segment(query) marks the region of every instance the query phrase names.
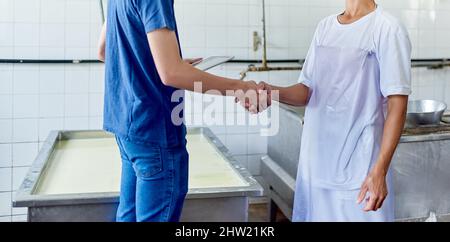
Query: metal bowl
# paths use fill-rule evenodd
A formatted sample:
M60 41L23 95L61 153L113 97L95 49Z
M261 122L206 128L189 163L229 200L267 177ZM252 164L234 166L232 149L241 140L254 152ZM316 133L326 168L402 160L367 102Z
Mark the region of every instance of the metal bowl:
M407 127L415 127L421 125L440 125L443 115L447 108L446 104L442 102L434 100L417 100L415 101L410 101L408 105L407 118Z

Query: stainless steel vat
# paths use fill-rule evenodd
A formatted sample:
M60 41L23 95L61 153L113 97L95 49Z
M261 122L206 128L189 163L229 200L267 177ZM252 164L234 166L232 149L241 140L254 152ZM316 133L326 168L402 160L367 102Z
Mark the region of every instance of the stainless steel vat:
M49 135L22 184L13 202L13 207L28 207L28 221L34 222L49 221L62 221L66 222L73 221L81 222L86 221L107 222L115 220L115 215L118 204L118 192L43 195L34 193L41 179L50 165L49 161L53 151L58 142L63 140L111 137L111 135L100 131L54 131ZM263 190L259 183L255 180L245 168L240 167L224 146L210 130L205 128L192 128L188 132L192 134L200 133L210 141L221 156L225 158L236 174L245 182L245 186L239 187L198 188L189 190L182 215L182 221L193 222L200 222L204 221L213 222L243 222L248 220L248 198L262 196Z
M395 186L396 220L401 221L425 221L430 215L435 214L438 221L450 221L450 126L441 123L442 127L435 127L419 128L408 131L402 136L400 144L396 152L392 165ZM268 156L262 158L261 173L269 188L266 193L270 201L270 220L274 221L277 207L289 218L293 217L292 212L299 153L301 145L301 136L303 125L303 113L297 109L293 110L282 105L280 111L280 133L276 136L269 139Z

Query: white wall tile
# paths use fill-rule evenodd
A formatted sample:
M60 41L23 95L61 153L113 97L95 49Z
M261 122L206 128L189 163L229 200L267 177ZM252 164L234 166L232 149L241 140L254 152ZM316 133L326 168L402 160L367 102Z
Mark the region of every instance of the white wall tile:
M207 27L206 30L206 47L211 48L226 48L227 46L227 36L226 32L219 28L215 27Z
M247 27L249 24L249 9L248 5L233 5L229 4L227 8L227 25L230 26L240 26Z
M64 115L64 95L60 94L47 94L43 95L40 95L39 98L39 117L43 118L54 117L63 117Z
M0 193L3 192L11 191L12 189L12 179L11 174L12 168L8 167L10 168L0 168Z
M90 76L89 85L89 92L102 93L104 92L104 70L103 66L100 68L91 66Z
M74 0L70 1L66 1L66 21L70 23L88 23L90 20L90 9L91 5L89 0L80 0L72 1Z
M38 47L39 45L39 24L35 23L15 23L14 26L14 46L19 47L27 46Z
M0 195L0 216L6 216L11 215L11 192L1 192Z
M206 7L206 17L205 24L209 26L222 26L226 25L227 17L227 13L226 8L227 10L227 5L225 4L207 4Z
M103 128L103 118L101 117L90 117L89 120L89 127L87 127L91 130L102 130Z
M12 24L6 23L1 23L0 21L0 34L1 32L0 39L0 46L12 46L14 43L14 29Z
M230 125L226 126L226 133L229 134L238 134L242 135L247 133L247 124L242 124L244 125Z
M13 123L13 141L16 142L37 142L38 140L38 119L15 119Z
M286 14L287 9L285 7L281 6L271 6L266 10L267 14L267 24L273 27L281 27L287 25L285 24L289 22L289 14Z
M228 27L227 30L227 46L230 48L244 48L248 49L249 47L249 41L250 37L249 37L251 34L248 28L249 27ZM246 54L249 52L245 53Z
M15 0L0 0L0 22L13 22L14 18L14 4Z
M65 52L65 59L72 59L76 60L85 59L92 53L90 53L91 49L88 47L66 47Z
M249 134L248 137L247 141L248 149L248 154L263 154L267 153L267 137L263 137L259 134Z
M65 76L64 67L60 66L54 66L52 69L40 70L39 75L39 86L40 84L39 90L41 94L58 93L64 93L65 80Z
M39 109L39 95L35 94L31 95L14 95L13 100L14 104L14 108L13 112L14 118L36 118L38 117Z
M38 59L40 55L40 49L34 46L15 46L13 49L9 47L8 48L14 51L14 55L10 58L19 59Z
M39 25L40 29L40 41L39 45L42 47L64 47L65 39L65 30L64 32L65 25L62 23L54 24L56 23L49 23L47 24L41 24Z
M0 143L7 143L12 141L12 137L13 123L11 119L0 119Z
M0 94L11 94L13 90L13 75L12 71L0 70Z
M93 94L89 94L89 116L99 116L103 115L103 110L104 104L103 106L104 100L104 95L100 93L101 94L95 93L91 93Z
M39 8L40 10L40 0L15 0L14 3L14 21L20 23L24 22L27 23L35 23L39 21L40 13Z
M12 220L11 221L11 216L0 216L0 222L7 223L11 222Z
M10 47L1 47L0 45L0 56L1 56L6 59L13 59L14 57L14 49Z
M16 69L14 72L14 81L13 86L15 95L16 94L37 94L39 90L39 73L38 69Z
M16 167L20 166L21 167L26 166L30 166L36 157L38 153L38 144L36 143L15 143L17 144L13 144L13 166Z
M12 95L0 95L0 119L8 119L12 118L13 108L13 101Z
M39 119L39 141L43 141L47 138L51 131L60 130L62 130L64 126L64 119L62 118L41 118L43 119Z
M13 184L13 191L15 191L19 188L23 181L29 169L29 167L13 167L13 180L12 178Z
M66 24L65 27L65 46L68 47L84 47L88 48L90 43L90 32L85 30L89 30L90 26L89 24L83 24L75 23L73 24Z
M247 146L245 145L243 145L242 140L245 140L246 136L246 134L241 135L237 134L227 134L226 137L226 146L229 150L231 154L236 155L243 155L247 154Z
M64 23L65 19L65 5L66 1L58 0L41 0L41 6L40 10L41 14L40 15L42 24L43 23Z
M12 222L27 222L27 217L28 219L27 215L23 214L25 215L15 215L10 218L12 218Z
M87 130L89 127L89 118L66 118L64 121L64 130Z
M61 47L40 47L39 50L39 58L43 60L44 60L51 59L49 60L56 59L64 59L66 55L65 54L65 48Z
M202 2L191 2L193 3L186 4L182 7L184 7L184 12L190 16L185 18L183 23L189 25L201 25L205 23L206 5ZM188 14L190 13L197 13L195 14Z
M91 23L90 26L90 46L95 50L94 53L97 54L97 53L98 47L97 49L98 41L101 33L102 25L103 27L102 23ZM97 59L97 55L96 55L91 58Z
M88 98L88 94L70 94L65 96L65 116L70 117L75 117L88 116L89 105Z
M12 165L12 145L10 144L0 144L0 168L9 167L13 166Z
M90 74L89 69L88 69L84 66L80 67L77 67L76 70L66 70L65 75L65 92L68 93L84 93L88 92L89 88L89 80Z
M91 6L90 7L90 22L93 23L102 23L101 10L100 6L98 1L89 1ZM104 7L104 11L107 11L108 9L107 4L108 6L107 1L103 1L105 0L102 1L106 4L102 7Z

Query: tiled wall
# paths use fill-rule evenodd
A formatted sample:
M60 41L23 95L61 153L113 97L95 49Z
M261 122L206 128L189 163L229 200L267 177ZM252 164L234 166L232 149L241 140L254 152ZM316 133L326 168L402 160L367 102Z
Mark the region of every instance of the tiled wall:
M39 148L39 144L52 129L99 129L102 122L103 68L100 64L62 65L0 64L0 221L23 220L26 212L22 209L12 209L9 203ZM97 0L0 0L0 59L16 58L81 59L95 58L95 50L101 19ZM186 57L217 55L233 55L240 59L260 59L261 51L252 51L252 36L254 31L261 33L261 0L175 0L183 52ZM267 0L269 59L295 59L304 58L316 24L323 17L342 10L344 0ZM429 58L450 57L450 0L384 0L378 2L386 9L403 20L410 32L414 47L413 58ZM259 158L266 153L267 138L259 137L258 127L234 126L211 127L242 164L259 178ZM443 100L450 104L450 73L448 69L432 71L424 69L414 69L413 98L433 98ZM248 78L286 85L296 82L299 72L273 72L252 74ZM232 64L214 69L213 73L236 78L245 65ZM187 106L187 115L199 116L201 112Z
M40 142L44 141L50 130L61 129L100 129L102 122L103 85L103 66L96 64L0 64L0 220L13 221L25 219L26 210L11 208L11 199L39 150ZM96 45L99 31L101 27L101 17L98 2L93 0L0 0L0 59L79 59L90 59L96 57Z

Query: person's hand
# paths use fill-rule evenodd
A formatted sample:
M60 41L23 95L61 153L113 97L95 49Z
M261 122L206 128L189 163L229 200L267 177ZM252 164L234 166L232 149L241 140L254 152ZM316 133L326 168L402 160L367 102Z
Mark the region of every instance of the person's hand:
M366 212L372 211L376 211L381 208L388 194L388 192L386 180L386 176L383 172L379 172L374 169L368 176L362 185L361 190L358 196L357 203L360 204L365 200L366 204L363 210Z
M258 113L258 96L257 91L258 85L253 81L244 81L246 82L242 82L242 89L235 92L235 102L238 103L248 111L254 114Z
M271 86L263 82L257 84L253 81L248 81L243 83L244 85L242 92L237 92L235 101L240 104L248 111L253 114L259 113L267 109L271 104Z
M189 59L184 59L185 62L191 65L193 65L197 64L203 60L203 58L193 58L191 59L187 58Z
M268 84L264 82L260 82L257 86L258 98L259 96L258 103L258 111L261 112L262 112L271 106L272 102L272 87Z

